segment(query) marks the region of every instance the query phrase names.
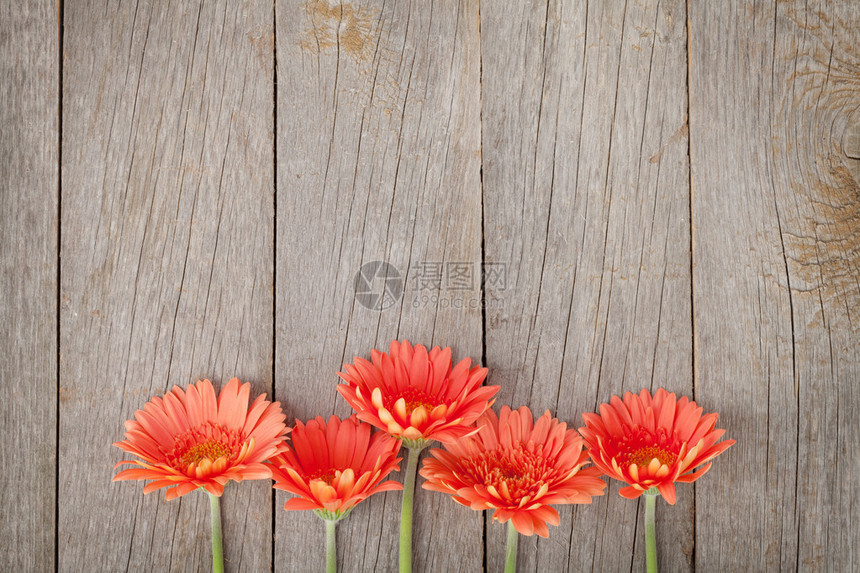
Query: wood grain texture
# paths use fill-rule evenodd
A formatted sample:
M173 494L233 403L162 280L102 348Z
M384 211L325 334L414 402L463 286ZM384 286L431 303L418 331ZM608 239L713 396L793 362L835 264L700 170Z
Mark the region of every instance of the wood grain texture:
M435 266L461 263L478 272L481 256L479 20L477 2L426 1L333 3L322 1L277 3L278 142L276 342L277 394L292 416L304 419L318 415L350 415L352 409L336 394L337 372L356 355L368 357L372 347L386 349L393 338L429 345L453 346L455 358L481 358L480 290L476 279L469 288L451 289L443 277L439 290L429 288L424 281L435 277ZM479 571L483 556L480 515L456 505L449 497L419 489L415 498L414 563L415 571ZM396 571L400 493L388 493L363 502L338 528L339 563L342 571ZM287 513L280 510L288 495L277 493L275 567L278 572L320 569L324 525L310 512ZM404 292L385 310L370 310L355 299L354 277L363 264L383 260L397 268ZM376 277L375 286L380 288L385 278Z
M486 260L508 264L508 290L502 294L503 306L487 308L486 345L492 383L503 386L499 403L530 406L537 415L548 409L573 427L581 426L581 414L623 392L664 386L684 395L691 392L692 363L690 289L689 186L687 153L685 4L681 2L593 3L533 2L522 4L498 1L482 4L484 206L486 221ZM521 571L638 570L644 561L638 504L618 496L619 482L612 482L606 496L587 506L561 508L562 522L546 539L522 538L519 560ZM659 553L663 570L689 570L692 566L692 488L680 488L676 507L661 505L658 520ZM501 570L504 557L504 527L488 522L488 570Z
M49 3L17 2L0 3L0 188L0 340L0 377L5 389L0 405L0 457L4 468L0 482L0 537L3 549L0 553L0 571L53 571L55 567L56 436L57 356L57 289L59 52L57 14Z
M353 413L334 390L343 364L397 339L453 346L455 358L486 359L502 404L548 410L572 426L614 394L663 386L694 397L738 441L695 486L680 485L676 507L658 503L657 522L661 571L860 570L860 456L860 387L860 4L852 0L708 2L674 0L596 1L303 0L165 3L88 1L64 3L0 2L0 343L0 373L8 393L0 402L1 458L6 469L0 484L0 569L16 571L209 571L208 500L197 493L166 503L162 493L144 497L141 482L111 483L124 421L154 395L207 376L219 386L235 375L281 400L290 419ZM284 513L286 495L259 481L229 485L223 500L227 571L312 571L322 569L323 524L309 512ZM643 507L618 496L619 482L590 506L560 507L561 524L545 539L521 537L519 571L641 571ZM415 572L501 570L505 527L420 487L416 493ZM396 571L400 493L369 498L337 527L340 571ZM356 295L356 272L372 261L390 262L398 277L372 276L371 295L398 282L402 288L377 311Z
M168 503L161 492L144 497L141 482L111 483L112 465L124 457L111 443L123 437L123 422L153 396L208 376L219 386L234 376L251 382L255 392L271 392L273 285L273 55L271 3L261 1L240 3L67 3L65 14L62 234L61 363L59 570L145 570L206 571L211 569L208 498L198 492ZM267 571L271 564L271 483L259 481L228 485L222 502L227 568L232 571Z
M719 4L691 3L690 85L694 231L696 354L696 395L702 405L720 408L723 424L739 442L697 487L696 519L697 565L717 569L854 571L858 566L858 506L853 499L860 486L856 451L860 430L856 415L860 366L860 320L857 315L860 290L860 197L855 160L846 156L842 136L857 122L860 86L860 5L847 2L756 2L729 9Z

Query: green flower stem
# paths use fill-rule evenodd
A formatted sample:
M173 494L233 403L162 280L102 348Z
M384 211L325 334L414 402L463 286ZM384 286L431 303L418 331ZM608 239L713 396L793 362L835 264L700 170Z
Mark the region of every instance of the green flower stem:
M647 573L658 573L657 563L656 538L655 529L655 513L656 501L659 494L655 493L646 492L645 497L646 504L645 513L646 558L646 567Z
M326 519L325 521L326 535L326 573L336 573L337 569L336 536L336 527L337 521Z
M504 568L505 573L516 573L517 554L517 550L519 534L515 527L512 519L508 521L507 543L506 547L505 570Z
M404 479L402 499L399 552L399 573L412 573L412 531L413 501L417 470L418 460L423 447L409 447L409 452Z
M207 492L210 498L211 520L212 542L212 569L213 573L223 573L224 570L223 561L222 529L221 524L220 501L219 497Z

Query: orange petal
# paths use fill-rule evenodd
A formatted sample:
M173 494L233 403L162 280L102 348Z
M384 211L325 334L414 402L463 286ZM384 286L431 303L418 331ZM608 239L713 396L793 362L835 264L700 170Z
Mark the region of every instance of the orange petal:
M676 482L688 483L692 482L698 479L704 475L711 468L712 462L710 462L700 469L696 471L687 473L676 478Z
M631 486L620 488L619 493L624 497L630 499L636 499L642 495L644 491Z
M674 505L676 500L676 493L675 486L673 482L667 482L662 484L658 485L658 489L660 493L669 505Z

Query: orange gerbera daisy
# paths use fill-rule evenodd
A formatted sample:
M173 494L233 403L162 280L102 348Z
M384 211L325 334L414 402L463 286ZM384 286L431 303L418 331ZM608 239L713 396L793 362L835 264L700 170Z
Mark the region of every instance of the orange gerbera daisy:
M470 359L464 359L452 368L451 349L435 347L429 351L422 345L412 345L406 340L402 342L392 341L389 355L373 349L370 361L355 357L355 365L347 364L339 376L347 383L338 385L337 390L356 410L360 419L405 440L410 447L422 447L431 440L450 442L475 432L473 422L491 405L491 399L499 390L499 386L482 386L488 370L479 366L472 368Z
M332 415L327 424L321 416L304 424L297 420L291 436L292 445L281 454L272 459L274 487L298 495L285 503L285 510L315 510L323 519L334 520L342 518L356 505L374 493L402 489L401 483L394 481L382 481L391 471L399 470L397 454L400 442L383 432L372 432L372 426L359 421L354 415L343 421Z
M610 403L600 405L600 415L590 413L582 414L586 426L579 429L594 463L607 475L631 484L620 489L621 496L634 499L655 487L669 504L674 504L676 499L675 482L694 482L711 468L711 460L734 444L735 440L718 441L725 430L715 429L718 413L702 414L703 409L686 397L676 400L676 395L661 388L652 396L646 388L638 394L626 393L623 401L617 396L613 396ZM695 471L701 464L708 464Z
M503 405L499 417L490 409L478 419L479 433L446 445L444 450L434 448L419 473L425 478L423 488L450 494L454 500L475 510L495 509L493 519L502 522L510 520L519 534L548 537L548 524L559 525L559 514L550 504L575 504L591 503L593 496L603 495L606 484L599 477L600 469L592 467L582 469L588 458L579 435L546 412L534 424L532 412L525 406L514 411Z
M113 444L141 459L121 461L116 465L133 464L140 467L120 471L112 480L153 480L144 487L145 494L167 486L166 498L170 500L202 487L210 494L220 496L228 480L263 479L272 477L269 465L262 463L283 450L285 434L289 431L284 424L285 417L278 402L270 403L262 393L249 407L250 385L233 377L217 396L209 380L203 380L191 385L184 391L176 386L162 398L156 396L135 414L135 420L126 421L126 439Z

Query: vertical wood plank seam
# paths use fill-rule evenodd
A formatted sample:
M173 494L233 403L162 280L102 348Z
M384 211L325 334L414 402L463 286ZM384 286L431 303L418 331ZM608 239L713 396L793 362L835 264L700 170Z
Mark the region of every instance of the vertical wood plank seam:
M168 571L174 571L172 566L174 557L174 552L177 544L171 544L170 554L168 562ZM177 511L174 518L173 527L173 533L171 536L171 538L175 539L180 512ZM181 496L177 505L178 510L181 507ZM241 562L241 559L238 561Z
M604 197L608 193L607 209L611 210L612 202L612 190L609 186L609 175L612 159L612 144L616 121L618 98L618 91L621 69L622 54L624 42L624 30L626 22L627 3L625 0L621 24L621 35L619 43L618 59L612 117L610 124L607 152L606 169L604 175ZM605 349L606 337L608 330L605 326L601 343L594 411L597 411L601 402L600 393L600 386ZM602 259L604 266L606 262L606 247L609 230L610 215L607 211L604 229L604 241ZM603 290L604 273L601 272L598 290L597 312L599 312ZM610 299L606 309L606 325L608 321L611 301L611 294L614 277L610 274L609 291L606 296ZM598 321L596 317L595 322L595 334L597 331Z
M588 75L588 62L587 58L588 42L589 1L585 1L585 8L583 38L583 50L582 59L583 63L580 117L577 147L577 168L575 172L574 183L574 201L575 201L578 188L579 177L581 161L580 160L582 145L582 140L584 117L586 86L586 79ZM565 333L564 352L566 352L567 340L570 330L570 320L573 307L577 267L574 265L574 273L570 291L570 302L566 324L568 326ZM570 552L574 546L573 539L575 528L571 527L568 546L570 548L568 554L570 560ZM592 555L592 571L597 549L597 543L595 539ZM584 244L586 225L583 225L583 233L580 244L580 252Z
M171 332L171 347L167 369L166 380L170 380L175 346L175 335L181 301L184 288L192 236L189 232L187 240L182 272L180 280L180 287L175 306ZM185 75L182 100L185 101L185 96L190 89L189 77L193 72L197 51L196 47L199 35L200 21L203 6L201 2L198 8L198 12L195 22L194 39L192 45L190 63ZM179 155L182 162L185 157L185 143L188 130L189 113L186 108L183 125L183 132ZM182 185L178 185L177 218L179 214L179 207L182 195ZM196 206L196 195L192 207L192 220ZM182 176L177 173L177 184ZM150 383L152 391L152 379ZM167 391L166 385L163 391ZM135 10L135 20L137 13Z
M771 86L774 86L776 75L777 47L777 28L778 4L774 1L773 22L772 48L771 57ZM770 421L770 407L771 385L770 366L768 363L767 378L767 395L768 399L767 410L767 439L765 449L766 467L770 468L770 449L771 437L769 419ZM781 523L780 532L780 539L779 562L782 563L782 545L783 532ZM796 47L794 59L794 72L796 75L797 69L796 65L798 53ZM795 557L796 569L799 561L799 548L796 548ZM796 480L795 485L795 512L798 490L798 483ZM771 184L774 185L773 176L771 171ZM822 308L822 319L825 316L823 306ZM773 96L771 93L771 106L773 106ZM792 323L792 338L794 335L794 329ZM780 229L780 237L782 243L782 234ZM774 196L774 203L776 208L776 201ZM799 415L799 402L798 404L798 417ZM783 245L783 255L784 253L784 243ZM761 297L759 288L759 298ZM792 312L792 322L793 320L793 310Z
M648 77L646 87L644 108L642 117L643 125L639 148L636 180L638 185L640 181L645 135L647 128L647 123L653 65L657 42L652 42L649 58ZM654 352L651 368L651 373L649 384L650 391L654 393L654 378L662 321L663 296L665 291L665 278L668 262L668 257L664 263L663 278L661 282L660 299L658 310ZM642 261L645 250L645 236L643 232L642 239L642 245L640 249L636 285L634 309L634 320L631 326L631 333L635 328L635 318L639 300L639 288L641 284L641 275L643 267ZM659 20L660 4L658 0L655 9L653 29L657 30ZM626 379L627 363L629 356L629 347L628 345L622 377L622 385ZM655 189L659 188L660 182L660 164L658 163L656 171ZM655 197L652 213L652 230L656 215L657 201ZM664 243L664 253L667 252L669 233L667 233ZM663 135L663 126L662 121L659 135L661 142ZM667 219L667 229L670 228L671 214Z
M573 295L576 282L577 266L574 264L570 292L570 302L565 323L568 327L565 329L561 355L563 361L566 354L570 331L569 327L573 308ZM583 97L581 98L579 140L577 146L577 164L579 164L582 134L582 123L585 101L585 79L588 73L584 71L582 76L583 92ZM583 43L583 66L587 67L586 59L587 41L588 2L585 2L585 9ZM554 186L555 178L555 161L558 133L558 119L559 107L556 115L555 138L553 153L553 168L551 180L551 185ZM556 404L558 405L561 395L564 367L559 370L558 388L556 398ZM578 183L578 168L575 173L575 181L573 191L574 195L573 199L575 203ZM568 547L572 547L574 528L571 528ZM549 220L547 226L547 241L549 232ZM565 7L561 6L561 14ZM561 93L561 84L558 91ZM548 21L548 8L547 10L547 23ZM560 15L561 20L564 17Z
M549 16L550 0L547 0L546 5L543 37L542 42L542 64L541 93L538 105L538 110L533 161L532 187L536 187L537 174L538 152L543 106L546 93L547 49L547 32L549 24ZM547 206L547 219L545 229L544 245L548 244L551 225L552 207L555 176L555 162L558 134L558 120L559 106L557 106L555 120L553 150L549 194ZM544 274L546 265L547 248L544 246L541 264L540 277L538 283L538 290L535 305L535 313L527 339L526 348L530 347L531 336L537 321L537 313L540 307ZM528 403L531 404L534 387L534 381L538 364L539 349L542 333L538 333L538 339L529 392ZM561 391L561 377L556 395L556 411L558 406L558 397Z
M55 573L59 572L59 487L60 459L59 455L60 435L60 421L61 343L60 315L62 286L61 279L61 256L62 200L62 149L63 127L63 92L64 6L63 0L58 0L57 7L58 45L57 120L57 158L58 164L57 179L56 268L56 296L55 305L56 345L57 358L56 363L55 427L54 510L54 569Z
M776 184L773 177L773 170L770 170L770 174L776 219L786 276L790 317L792 379L796 396L796 405L797 409L796 418L795 443L795 485L794 514L796 523L795 556L795 571L800 570L802 516L798 512L798 508L800 481L799 477L800 459L801 396L799 392L796 359L796 334L790 273L776 194ZM774 2L771 88L773 86L776 52L778 17L778 2ZM803 29L803 41L805 41L808 28L808 1L804 6L805 19ZM795 49L793 77L797 76L797 65L799 54L799 45L795 44ZM768 404L770 401L770 379L768 379ZM792 82L792 93L794 88L794 82ZM824 319L824 313L822 308L822 319ZM768 438L769 436L769 419L768 421Z
M405 92L403 98L397 141L395 167L392 182L392 194L389 206L386 226L385 245L384 250L386 257L390 257L391 223L391 213L393 212L396 196L402 157L403 129L414 69L415 54L413 54ZM412 2L408 6L404 36L404 45L401 52L399 65L402 66L408 43ZM414 233L417 216L413 219L406 278L404 282L408 283L408 270L412 262L412 254L414 250ZM396 329L396 335L399 340L403 312L401 308ZM381 316L377 321L375 337L378 341ZM360 262L363 262L364 250Z
M651 45L648 68L648 76L645 89L645 99L642 117L642 123L643 127L639 146L636 179L637 187L640 183L643 152L647 124L654 56L656 49L656 39ZM630 344L632 344L632 333L636 327L636 317L639 301L639 291L643 266L642 261L645 248L645 236L643 232L639 255L639 259L634 298L633 321L631 325L631 338L626 351L624 366L622 372L622 386L626 380L627 366L630 353ZM652 360L652 369L649 384L649 389L653 394L654 369L659 341L661 322L663 289L665 285L665 263L664 265L664 274L661 286L661 295L656 331L656 340L654 356ZM660 4L658 0L655 9L653 29L656 30L658 25ZM659 187L660 166L658 163L656 171L655 189ZM657 202L655 198L652 214L652 229L655 217ZM659 136L662 140L663 132L662 122ZM666 240L668 243L668 232ZM624 235L622 234L622 244Z
M323 185L322 194L324 199L325 195L325 191L329 181L329 173L337 123L337 115L339 98L338 97L339 92L338 87L340 56L340 33L343 15L343 8L341 7L337 29L339 33L335 33L336 45L335 70L332 91L333 113L331 134L329 137L329 143L325 170L323 178ZM320 203L322 209L323 202ZM335 188L335 193L337 192L337 188ZM321 211L320 218L323 215Z
M644 500L644 496L640 496L640 498L636 502L636 508L634 520L633 550L630 555L630 572L632 573L638 569L636 569L635 554L635 549L637 537L639 518L640 520L640 508L641 504Z
M273 201L273 233L272 256L272 328L271 389L273 402L277 400L275 392L276 390L277 314L276 310L277 300L277 245L278 227L277 222L278 174L277 149L278 123L278 67L277 24L277 0L273 0L272 11L272 38L273 80L272 97L273 119L272 129ZM271 497L271 543L270 572L275 573L277 497L274 488L270 493Z
M796 525L795 560L795 570L800 571L800 564L802 517L798 512L798 506L800 482L799 476L800 462L800 456L801 398L798 384L796 358L796 333L790 272L787 259L787 254L776 195L776 184L772 168L769 172L772 188L774 208L784 264L790 316L792 381L795 389L797 409L795 435L795 486L794 513ZM775 73L777 34L778 3L775 2L773 20L772 61L771 86L773 85ZM799 55L799 46L795 45L795 49L793 78L797 73L797 63ZM807 22L804 22L803 31L803 40L806 38ZM768 409L770 400L770 378L768 378ZM768 446L770 438L769 420L768 422ZM824 318L824 313L822 308L822 318ZM805 13L808 20L808 11Z
M611 209L612 201L612 191L609 185L609 175L612 159L612 144L615 127L618 104L618 96L624 38L624 31L626 22L627 4L625 0L621 24L621 34L619 43L618 66L616 78L612 120L611 120L608 140L606 170L604 176L604 193L609 193L608 209ZM601 401L600 396L600 384L602 377L602 372L606 338L608 330L609 317L612 285L614 277L610 275L609 291L607 295L610 301L607 305L606 312L606 321L601 344L594 409L596 412ZM604 266L606 261L606 246L609 233L610 216L607 211L604 229L604 241L602 259ZM601 272L598 290L597 313L599 311L603 290L603 282L605 273ZM637 507L637 516L634 522L633 538L635 541L638 531L638 504ZM633 559L631 555L631 573L633 569ZM595 333L598 323L596 318L595 323ZM597 543L595 543L595 557L597 549ZM585 41L587 47L587 37Z
M486 287L484 277L484 270L486 263L486 237L485 214L484 163L483 101L483 53L481 3L479 0L477 9L478 13L477 29L478 33L479 93L478 119L479 137L479 152L480 156L479 167L480 205L481 209L480 228L481 233L480 252L479 292L481 304L481 363L484 367L488 367L487 360L487 346ZM488 547L488 532L486 512L483 512L482 527L482 572L486 573L488 565L487 559Z
M773 27L771 59L771 86L774 86L776 75L777 47L777 30L776 21L778 14L778 5L774 1L773 22ZM768 362L767 369L767 406L766 413L769 422L771 412L770 408L771 386L770 364ZM770 450L771 438L770 425L768 422L767 427L765 450L766 467L770 468ZM761 314L761 290L759 287L758 294L759 313ZM779 556L779 562L782 563L782 543L780 543ZM781 523L779 537L782 542L783 531ZM794 72L796 73L796 68L797 52L795 52L794 63L795 61ZM773 96L771 93L771 106L773 106ZM773 176L771 172L771 182L773 186ZM824 310L822 306L822 319L824 316ZM795 490L795 495L797 492L797 484ZM799 553L796 553L796 557L799 557Z
M690 1L686 0L685 4L686 20L686 52L687 62L686 81L687 103L686 117L687 129L687 148L689 199L689 223L690 241L689 245L690 257L691 351L691 370L692 398L695 402L696 394L697 370L696 359L696 326L694 269L695 271L694 250L693 195L694 191L693 182L691 145L692 137L691 114L691 88L692 42L691 34ZM690 562L692 570L696 571L696 528L697 518L696 495L696 484L692 483L692 496L692 544Z
M532 158L533 162L532 183L533 191L536 185L538 154L543 104L546 84L546 36L548 24L549 0L547 0L545 12L545 19L541 53L542 72L536 124L534 150ZM540 307L543 280L546 258L546 248L544 248L541 264L541 270L537 288L537 294L534 309L529 325L525 348L530 348L532 335L537 325L537 313ZM538 363L539 347L542 334L538 333L538 340L535 352L535 360L531 374L531 380L529 388L529 393L526 403L531 404L532 399L533 385ZM547 210L548 214L545 232L545 244L548 239L552 206L552 185L551 183ZM518 372L515 385L519 385L520 375ZM553 154L553 177L554 175L554 158Z
M790 316L791 338L792 336L791 347L792 380L796 393L797 407L795 439L795 475L799 477L800 463L800 430L801 422L800 418L801 406L801 400L798 385L796 362L796 335L791 282L780 216L775 194L775 183L772 179L774 198L774 207L776 215L776 219L786 276L786 284L788 291L788 299ZM796 571L800 569L800 558L802 517L798 512L798 504L800 479L796 476L795 486L794 514L797 522L796 537L797 541L796 554Z
M138 102L149 34L152 20L152 14L150 11L140 55L140 67L138 71L131 111L131 122L138 121L135 125L129 128L127 147L132 151L128 171L126 175L122 203L125 204L131 186L131 179L135 164L136 152L135 138L140 124L140 118ZM150 198L146 222L143 229L143 235L140 243L133 290L130 298L131 302L131 314L130 327L128 331L128 342L125 353L128 361L132 355L131 351L135 327L135 320L137 309L137 295L140 282L140 271L142 267L144 247L150 224L155 196L153 194ZM132 23L132 32L129 42L129 59L126 70L126 85L128 80L128 75L134 43L133 39L140 2L135 3L135 11ZM123 409L126 391L128 387L128 377L131 369L126 368L123 380L123 390L120 404ZM124 220L120 226L120 236L124 235ZM153 531L150 547L150 554L154 535ZM155 133L160 129L160 122Z
M60 384L61 352L60 342L61 338L60 324L61 282L61 268L62 186L62 156L63 90L62 86L63 74L64 7L63 0L59 0L58 5L58 141L57 219L57 270L56 330L57 342L56 398L55 473L55 519L54 566L55 572L59 570L59 469L60 420Z

